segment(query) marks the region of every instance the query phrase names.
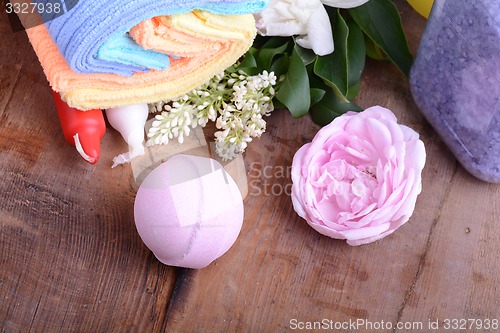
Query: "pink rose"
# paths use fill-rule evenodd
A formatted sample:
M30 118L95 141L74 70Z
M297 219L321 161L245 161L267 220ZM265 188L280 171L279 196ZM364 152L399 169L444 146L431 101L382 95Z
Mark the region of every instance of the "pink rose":
M408 221L414 209L417 197L421 190L421 173L425 163L426 155L424 145L415 131L403 125L399 125L395 116L390 110L375 105L360 113L349 112L337 118L331 123L320 130L311 142L300 148L295 155L292 164L292 199L294 208L298 215L305 219L311 227L320 233L336 239L346 239L348 244L354 246L373 242L387 236Z

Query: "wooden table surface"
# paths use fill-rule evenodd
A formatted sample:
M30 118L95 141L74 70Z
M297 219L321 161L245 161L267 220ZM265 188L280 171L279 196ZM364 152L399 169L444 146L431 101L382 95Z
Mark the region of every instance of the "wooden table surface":
M243 229L237 241L227 254L205 269L195 271L162 265L143 244L134 226L133 207L136 190L130 166L110 168L111 158L127 149L118 133L110 128L102 141L102 156L97 166L86 164L63 138L46 79L24 32L12 33L3 13L0 28L0 245L0 326L2 332L281 332L325 318L329 324L358 321L388 329L387 323L423 323L421 330L395 330L430 332L429 324L439 320L440 332L447 332L443 326L446 319L500 320L500 186L479 181L465 172L419 112L411 97L406 79L391 64L368 61L357 103L364 107L378 104L393 109L401 122L418 131L427 148L427 163L423 173L423 189L411 220L391 236L370 245L354 247L318 234L295 214L289 195L250 194L244 201L245 215ZM244 156L249 182L288 185L289 176L274 173L268 178L250 170L257 163L271 171L288 168L298 148L312 138L318 129L307 117L294 121L285 109L270 116L267 133L259 140L252 142ZM416 49L426 22L403 1L398 2L412 53Z

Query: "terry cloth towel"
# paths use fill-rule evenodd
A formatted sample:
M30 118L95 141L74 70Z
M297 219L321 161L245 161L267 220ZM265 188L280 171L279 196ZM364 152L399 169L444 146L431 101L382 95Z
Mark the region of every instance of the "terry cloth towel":
M251 14L232 16L198 12L170 16L151 19L158 25L146 33L143 26L138 26L135 36L140 43L148 47L178 56L172 58L168 69L136 73L129 77L113 74L87 74L77 73L70 68L51 37L44 24L27 30L27 34L40 61L50 84L70 106L81 110L102 109L123 105L145 103L153 103L178 97L204 83L236 62L251 46L256 33L255 22ZM149 36L157 37L163 34L177 37L167 44L157 40L150 41ZM209 49L200 49L198 45L210 45ZM174 45L170 50L169 45Z
M227 30L226 27L231 26L234 21L235 16L217 15L213 15L204 11L196 10L186 14L156 17L142 22L130 30L130 36L145 49L152 50L178 57L189 57L198 56L204 52L219 52L223 46L225 40L236 40L241 39L241 31Z
M135 72L146 71L150 68L159 68L149 64L151 53L140 48L130 48L127 33L132 27L152 17L178 14L190 12L196 9L205 10L215 14L238 15L258 12L265 8L269 0L122 0L80 0L76 6L69 12L46 23L48 32L72 70L77 73L110 73L129 76ZM169 66L167 62L161 69L165 69ZM64 0L63 2L73 1L75 0ZM54 0L40 0L44 2ZM128 56L133 53L133 57ZM161 61L162 56L158 56Z

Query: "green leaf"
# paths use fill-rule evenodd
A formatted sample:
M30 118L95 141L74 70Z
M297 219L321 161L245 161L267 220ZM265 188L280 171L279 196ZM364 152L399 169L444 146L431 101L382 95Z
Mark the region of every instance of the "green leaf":
M333 22L333 32L335 44L335 51L329 55L323 56L319 56L316 61L314 67L314 73L323 79L327 85L331 87L337 94L341 98L346 99L345 97L348 91L348 82L347 45L349 29L346 23L336 8L333 13L331 7L327 7L329 13L331 22Z
M349 111L362 111L362 108L352 102L345 102L339 99L337 95L333 91L329 90L322 99L311 107L311 117L314 122L320 126L324 126L330 123L337 117Z
M358 83L349 87L349 89L348 93L346 97L348 100L352 100L358 95L360 86L360 85L359 81Z
M255 38L253 43L253 47L259 49L272 38L268 36L262 36L259 34L257 34Z
M366 36L365 40L365 44L366 52L367 56L375 60L387 60L389 59L382 49L376 44L367 36Z
M237 70L240 71L240 70L246 73L247 75L252 76L257 75L261 73L261 69L260 71L257 67L244 67L238 66Z
M326 92L326 90L318 88L311 88L310 91L311 101L311 105L313 105L319 102L325 96Z
M236 72L240 70L244 71L246 74L251 75L255 75L260 74L261 70L257 65L256 56L258 53L258 49L251 47L243 57L241 61L237 66L234 65L225 70L228 73L232 73Z
M298 45L296 45L296 48L299 55L304 63L305 66L307 66L314 62L315 61L317 56L316 55L313 50L304 48Z
M267 37L266 36L267 40L262 46L261 49L267 48L269 49L276 48L288 43L290 40L290 38L288 37L272 36L274 37Z
M309 80L305 66L295 47L294 48L290 60L290 65L286 76L275 96L278 100L286 106L294 118L297 118L303 116L308 113L310 106L311 99L310 94Z
M249 49L244 56L238 67L257 67L256 55L258 52L258 50L257 49L252 47L252 48Z
M408 75L413 59L412 55L409 51L405 35L402 26L398 10L391 0L371 0L362 5L348 10L351 16L366 34L379 46L404 74Z
M347 98L351 100L356 97L359 90L359 82L365 65L366 53L364 35L362 31L354 21L350 20L347 24L349 31L347 42L347 52L348 74L348 89Z
M285 52L289 45L290 40L285 38L279 37L273 37L265 44L262 47L259 51L258 58L258 63L262 70L270 68L272 63L275 56L282 54Z
M287 70L288 70L289 66L290 59L288 55L284 54L280 56L275 60L274 60L269 70L270 71L274 72L274 73L278 78L282 75L286 74Z
M286 109L286 106L279 101L278 99L274 98L273 100L273 104L275 109Z

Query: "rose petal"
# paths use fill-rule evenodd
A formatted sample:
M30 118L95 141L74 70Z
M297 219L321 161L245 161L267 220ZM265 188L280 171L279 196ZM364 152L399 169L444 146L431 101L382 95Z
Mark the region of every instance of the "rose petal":
M426 158L426 154L425 147L422 141L418 140L413 140L408 144L406 146L405 165L411 166L416 170L422 170L425 164Z
M352 229L346 230L341 232L342 234L346 239L350 241L355 240L360 240L371 237L377 236L386 231L390 229L390 225L391 224L387 223L385 224L381 224L383 225L365 227L357 229Z
M377 207L377 203L372 203L357 214L354 214L350 212L341 213L341 218L339 219L339 223L343 224L349 227L355 228L359 228L364 226L369 223L370 223L370 219L363 221L360 219L371 212Z
M391 133L389 130L380 120L371 118L366 118L366 127L370 136L371 140L370 140L379 153L382 154L386 148L391 146L393 142Z
M322 225L309 223L310 226L314 229L321 234L322 234L331 238L340 239L347 239L343 235L341 231L337 231L329 227Z

